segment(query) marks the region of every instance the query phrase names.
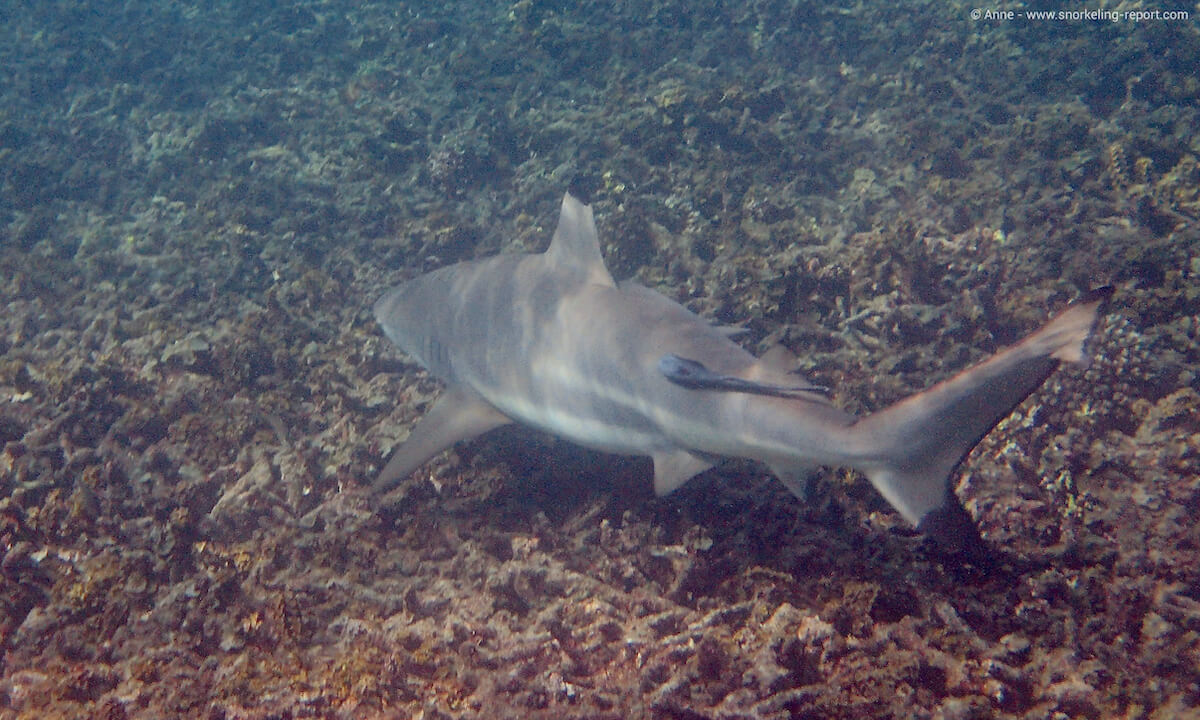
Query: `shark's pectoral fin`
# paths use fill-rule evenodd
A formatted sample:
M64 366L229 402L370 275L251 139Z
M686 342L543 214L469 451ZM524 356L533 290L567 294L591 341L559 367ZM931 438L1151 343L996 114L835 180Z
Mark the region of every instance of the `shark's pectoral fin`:
M808 384L789 386L764 383L714 372L710 370L700 362L672 354L665 354L658 363L659 371L671 382L687 389L736 392L786 398L809 397L813 393L826 394L830 391L826 387Z
M395 452L371 487L373 493L385 492L414 471L417 467L444 450L461 441L473 438L483 433L506 424L513 422L480 397L461 388L446 390L433 407L413 428L405 441Z
M657 453L653 455L654 468L655 472L654 484L656 495L665 496L683 485L694 476L712 467L714 463L710 460L698 455L682 450Z

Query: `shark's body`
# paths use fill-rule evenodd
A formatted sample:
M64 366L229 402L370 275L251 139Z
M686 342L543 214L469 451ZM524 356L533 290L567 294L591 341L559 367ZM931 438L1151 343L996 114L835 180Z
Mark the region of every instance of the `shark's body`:
M656 291L631 283L615 284L604 265L590 207L566 195L553 241L545 253L501 256L444 267L394 288L375 304L375 314L392 341L447 385L447 390L386 465L373 488L385 491L440 451L513 420L599 450L653 458L657 493L667 494L726 455L763 461L799 495L802 477L820 465L858 468L908 521L955 543L975 533L952 492L951 471L981 438L1044 380L1062 360L1086 363L1085 346L1107 293L1098 293L1074 305L1020 343L923 392L861 419L833 407L822 393L768 359L758 359L729 339L729 329L716 327Z

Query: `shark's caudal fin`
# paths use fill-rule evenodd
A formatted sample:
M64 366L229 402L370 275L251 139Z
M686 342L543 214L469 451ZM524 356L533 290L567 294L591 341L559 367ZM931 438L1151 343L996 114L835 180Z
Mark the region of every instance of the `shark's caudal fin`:
M907 519L949 551L966 550L978 546L979 538L973 523L954 495L951 472L986 433L1038 387L1062 361L1084 365L1088 363L1087 343L1112 289L1107 287L1093 291L1020 342L934 386L859 421L853 428L871 461L862 466L876 489Z

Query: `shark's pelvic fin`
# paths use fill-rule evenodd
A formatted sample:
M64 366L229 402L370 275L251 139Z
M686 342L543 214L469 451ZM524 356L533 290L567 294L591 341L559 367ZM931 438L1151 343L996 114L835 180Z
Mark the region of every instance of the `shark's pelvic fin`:
M580 276L581 282L615 287L615 283L604 263L591 206L583 204L567 192L562 203L558 224L550 245L545 254L546 259L557 269L571 272Z
M490 430L512 422L509 418L478 396L460 387L446 390L426 415L419 420L401 446L397 449L372 486L372 493L384 493L429 459L458 442L476 437Z
M799 464L770 464L769 468L776 478L798 499L803 502L809 500L810 486L819 474L820 466L804 463Z
M979 537L953 494L950 473L988 431L1044 382L1060 361L1087 364L1086 346L1112 289L1104 287L1085 296L1021 342L936 385L859 421L853 428L858 443L872 459L862 464L873 485L905 518L944 545L975 542Z
M653 455L654 469L654 486L656 494L661 497L670 493L683 485L694 476L712 467L714 464L711 460L684 450L657 452Z

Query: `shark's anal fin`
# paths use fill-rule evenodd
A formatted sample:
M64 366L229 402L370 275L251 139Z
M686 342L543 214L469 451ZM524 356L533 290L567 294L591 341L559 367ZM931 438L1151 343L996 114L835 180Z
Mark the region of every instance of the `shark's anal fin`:
M379 494L387 491L432 457L461 441L470 439L513 421L478 396L462 389L447 389L426 415L420 419L404 442L395 452L371 487L372 493Z
M659 360L658 367L660 371L670 382L688 389L736 392L786 398L809 397L814 393L824 395L829 394L829 389L823 386L809 385L785 386L758 382L713 372L700 362L672 354L666 354Z

